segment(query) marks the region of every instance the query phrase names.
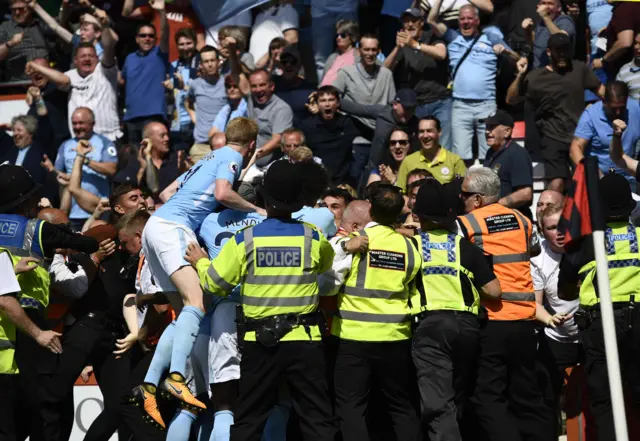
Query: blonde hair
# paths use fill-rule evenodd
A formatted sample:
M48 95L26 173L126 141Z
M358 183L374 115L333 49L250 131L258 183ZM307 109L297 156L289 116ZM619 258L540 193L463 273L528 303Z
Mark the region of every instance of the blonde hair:
M246 43L245 36L241 28L237 26L230 26L223 26L218 32L218 39L220 42L226 38L231 37L235 39L237 48L241 53L246 51Z
M255 121L244 117L239 117L230 121L227 125L225 132L227 143L234 143L247 147L252 142L256 141L258 130L258 126Z
M355 189L351 186L347 184L341 184L336 187L346 191L355 199L357 199L357 193Z
M289 155L289 158L291 161L296 163L309 162L313 161L313 154L310 148L304 146L300 146L292 151Z

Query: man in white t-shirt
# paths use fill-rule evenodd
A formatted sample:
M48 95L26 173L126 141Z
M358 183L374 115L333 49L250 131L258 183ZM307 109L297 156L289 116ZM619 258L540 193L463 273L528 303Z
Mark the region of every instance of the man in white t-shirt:
M268 58L269 54L269 45L273 39L278 37L285 38L289 44L298 44L298 39L299 19L298 14L291 4L277 4L285 2L282 0L275 0L266 4L256 17L250 40L249 51L256 62L256 66L264 66L267 62L262 58Z
M544 393L544 402L553 412L557 412L565 374L565 369L582 363L583 355L582 345L579 338L579 331L573 317L579 306L579 299L568 301L560 299L558 295L558 280L561 258L563 253L564 237L558 230L558 226L562 210L562 205L551 204L544 209L540 216L540 222L544 239L541 243L542 252L531 259L531 271L537 303L536 319L547 325L540 339L539 352L539 359L544 367L547 375Z
M68 115L69 130L72 132L71 116L77 107L86 107L92 110L96 116L95 123L95 132L106 137L111 141L115 141L122 136L118 114L117 97L118 72L115 60L115 49L116 41L114 33L109 26L109 18L98 17L103 27L102 42L104 50L100 61L92 42L81 43L74 49L74 64L76 68L63 73L57 70L30 62L26 67L27 74L39 73L47 78L51 82L57 85L59 89L69 92Z

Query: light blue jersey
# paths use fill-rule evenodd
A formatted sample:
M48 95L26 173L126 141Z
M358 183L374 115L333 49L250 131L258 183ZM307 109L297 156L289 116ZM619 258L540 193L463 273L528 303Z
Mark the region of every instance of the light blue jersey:
M207 216L218 208L219 203L214 196L216 180L222 179L234 184L239 178L244 160L240 153L226 146L212 152L203 158L189 170L177 179L180 184L176 193L152 215L169 221L184 225L196 232Z
M249 213L228 209L218 213L213 213L207 216L200 228L199 235L200 242L206 247L211 261L217 257L225 243L231 238L240 230L246 227L256 225L267 218L256 213ZM230 294L230 300L236 301L240 301L240 287L238 284ZM217 296L213 296L215 305L222 299Z
M292 218L296 220L305 222L309 224L313 225L321 231L327 239L328 239L336 235L337 229L335 222L335 218L332 212L328 208L324 207L315 208L306 206L300 210L292 214Z

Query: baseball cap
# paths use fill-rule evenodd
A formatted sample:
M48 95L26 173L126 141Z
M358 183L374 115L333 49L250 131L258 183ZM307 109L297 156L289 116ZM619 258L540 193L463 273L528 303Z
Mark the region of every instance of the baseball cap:
M569 36L565 34L560 32L552 35L549 38L547 46L548 49L556 49L571 48L572 44L571 40Z
M421 10L418 8L408 8L410 9L406 9L401 15L402 16L406 15L410 15L415 18L423 18L423 14Z
M434 179L428 179L421 185L417 195L413 210L413 214L417 215L420 219L442 224L452 222L458 215L458 203L459 199L454 185L450 183L442 184Z
M417 96L414 90L410 89L401 89L397 91L395 96L394 101L401 104L404 107L417 107Z
M513 128L515 123L513 119L509 113L503 110L499 109L492 115L485 119L480 121L487 126L495 127L501 125Z

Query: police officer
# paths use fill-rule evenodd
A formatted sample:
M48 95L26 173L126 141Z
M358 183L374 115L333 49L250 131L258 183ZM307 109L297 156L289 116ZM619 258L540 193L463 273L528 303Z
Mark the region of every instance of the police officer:
M231 429L231 439L259 441L269 413L277 401L279 382L284 375L290 388L294 406L298 409L304 440L333 441L336 432L325 375L325 363L319 324L317 275L330 269L334 254L332 247L320 232L311 225L290 219L291 214L302 208L304 201L301 189L304 178L301 165L278 160L269 169L265 176L263 194L266 203L267 219L261 223L242 230L226 243L213 263L196 244L190 244L185 259L197 268L204 290L221 295L227 295L241 282L242 306L244 312L238 319L238 342L242 341L241 334L246 331L240 370L239 396L235 410L235 422Z
M67 230L35 218L40 200L40 186L35 183L27 171L19 166L3 164L0 169L0 251L7 252L15 268L26 262L35 264L52 258L56 248L69 248L83 250L90 252L97 250L99 244L93 239L74 234ZM17 333L10 323L5 331L14 336L11 349L15 349L15 363L20 371L21 392L25 397L30 408L37 410L41 392L40 368L50 365L54 360L45 360L50 351L57 355L62 349L58 334L48 330L44 315L49 302L49 276L47 270L38 264L17 277L20 287L18 302L5 296L0 309L5 315L18 329ZM42 425L37 412L32 412L33 420L27 424L34 439L40 439ZM41 347L49 348L49 351L42 351ZM9 358L8 352L2 356Z
M607 195L602 200L607 226L605 233L605 243L609 270L608 270L623 384L627 385L632 397L632 402L637 403L640 397L640 373L638 361L640 354L640 322L636 296L640 296L637 284L640 280L639 245L640 230L629 223L629 217L635 206L628 182L623 176L610 172L599 181L600 195ZM596 265L593 247L593 237L589 234L563 255L560 265L558 288L559 297L564 300L573 300L579 296L581 310L576 313L575 320L581 330L586 359L585 370L587 374L590 404L595 418L597 437L599 441L612 439L614 431L607 367L596 275Z
M365 416L369 402L369 391L375 385L383 397L387 412L391 417L397 440L413 441L419 439L419 419L409 396L411 363L410 357L411 319L409 300L413 280L419 272L422 262L419 252L410 240L395 231L393 227L405 206L400 188L387 184L381 184L370 194L370 222L361 230L341 242L341 250L336 255L332 271L321 278L334 277L333 293L338 290L337 312L332 324L331 334L338 338L335 368L335 389L337 412L340 418L342 435L345 441L370 439ZM347 241L358 241L368 237L368 249L352 255L347 253L349 248ZM331 286L323 280L322 287Z
M502 291L501 299L482 299L481 303L487 310L488 320L480 332L480 353L477 359L478 370L474 391L471 398L472 408L481 431L473 434L473 439L483 439L483 435L492 441L510 441L522 439L548 441L554 438L552 419L554 415L544 406L534 367L536 358L537 342L535 323L536 302L530 268L530 255L539 253L539 242L532 243L536 237L531 221L518 211L499 204L500 179L494 171L485 167L472 167L462 183L461 194L466 214L458 219L464 235L487 256L500 283Z
M418 291L411 303L417 325L413 337L413 357L420 391L423 427L431 439L448 440L461 440L458 424L462 418L464 402L472 374L472 368L477 352L480 328L477 319L481 297L498 300L501 294L500 284L480 249L456 234L457 228L455 222L458 212L458 193L455 185L450 183L443 185L435 180L427 180L421 186L412 212L419 217L421 229L416 241L423 259L422 280L417 283Z

